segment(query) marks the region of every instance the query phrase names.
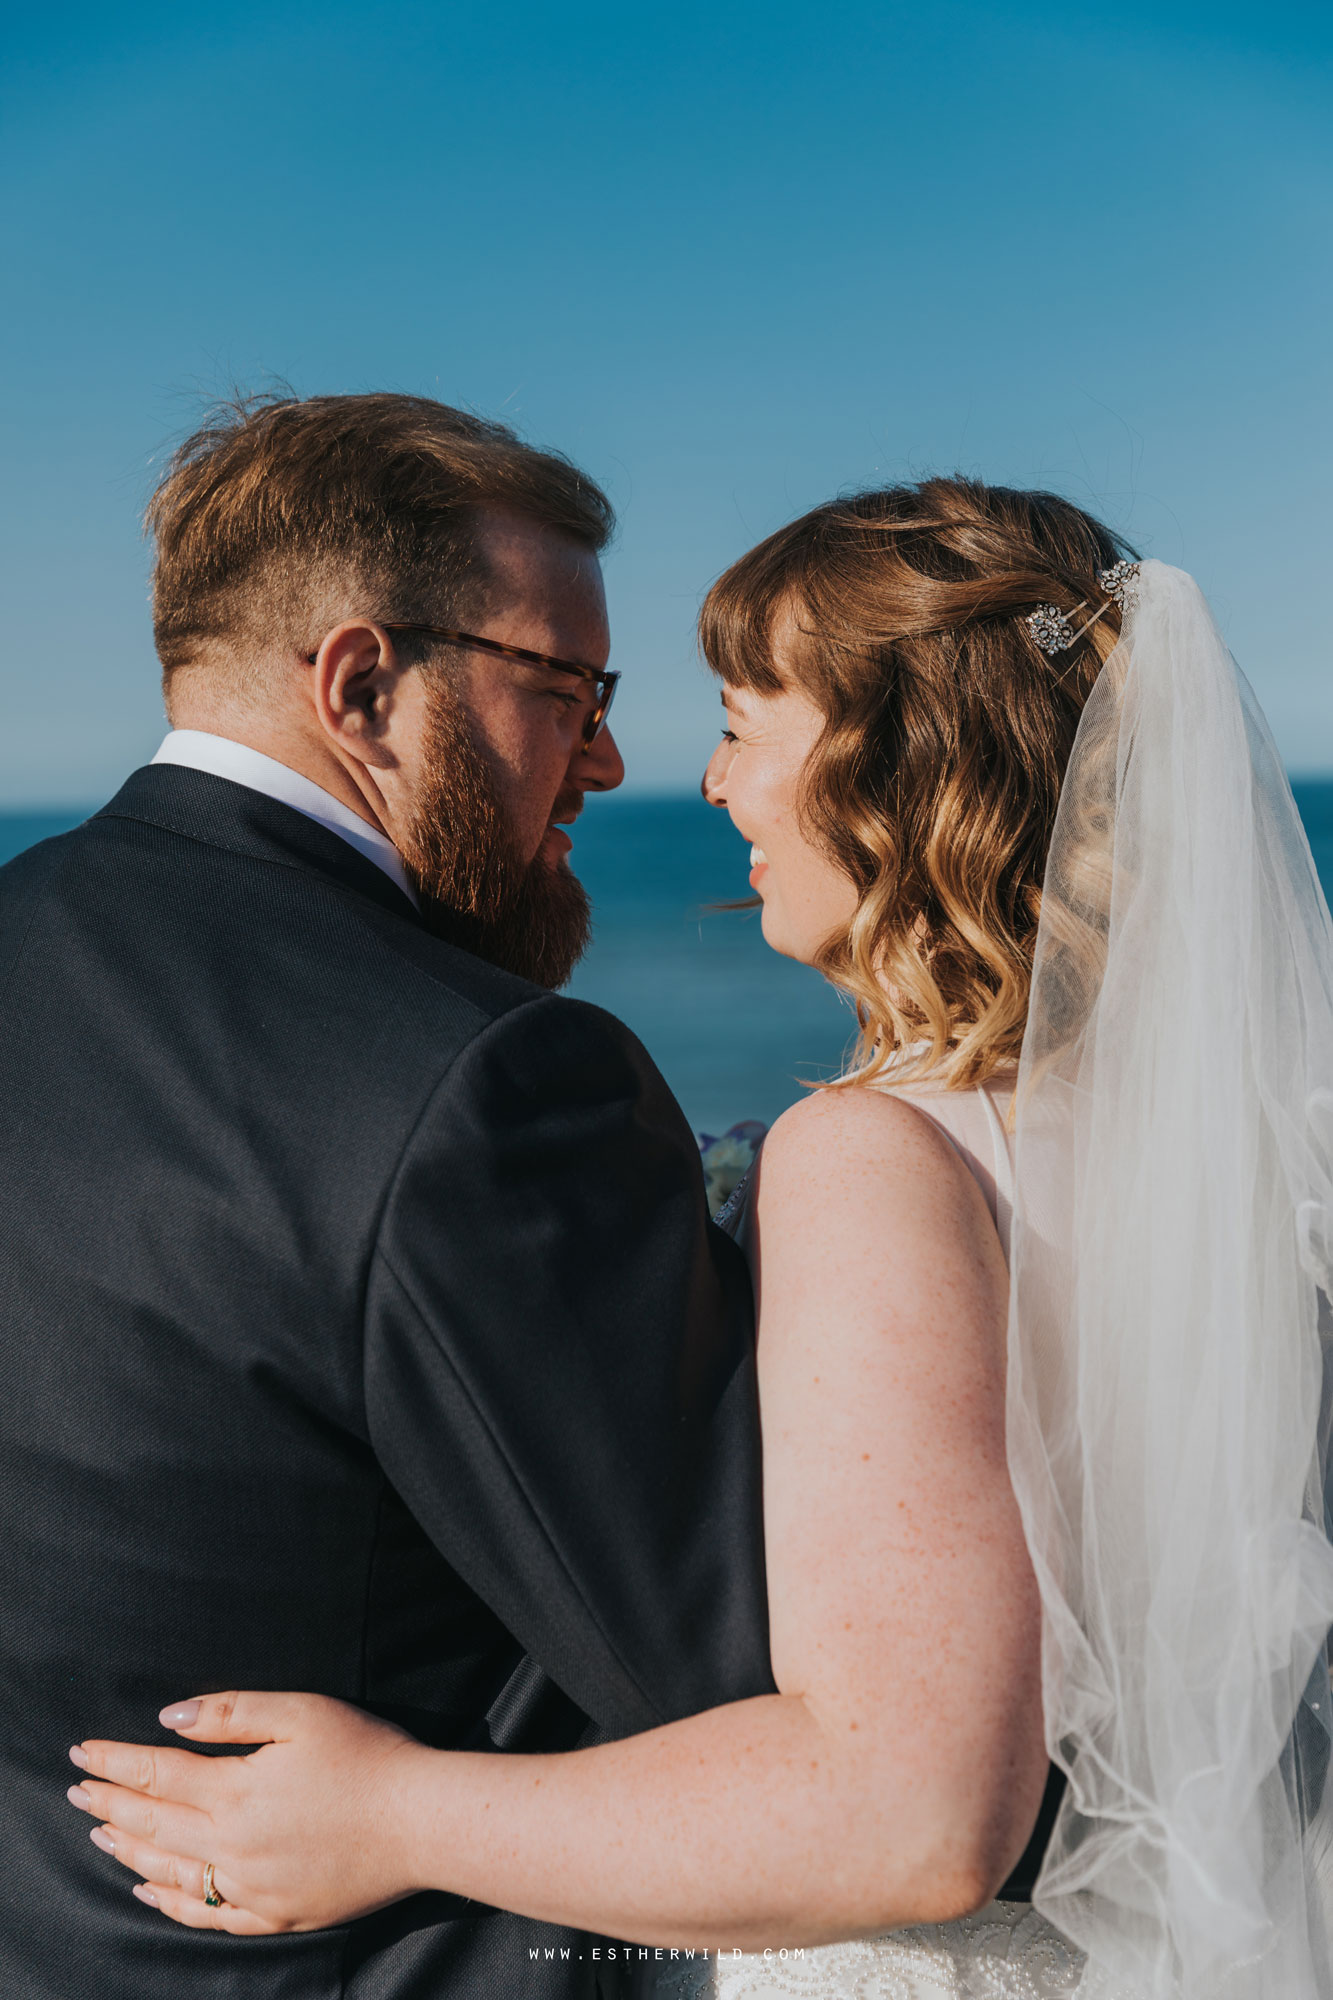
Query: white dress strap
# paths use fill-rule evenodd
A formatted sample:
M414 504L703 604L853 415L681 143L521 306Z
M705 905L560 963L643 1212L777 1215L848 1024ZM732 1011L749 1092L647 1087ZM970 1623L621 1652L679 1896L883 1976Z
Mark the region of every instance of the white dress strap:
M1002 1115L995 1099L995 1085L989 1082L977 1091L990 1129L993 1155L995 1196L995 1224L1007 1261L1009 1257L1015 1184L1011 1134L1007 1122L1007 1102L1012 1093L1010 1086L1006 1090L1006 1115Z
M896 1087L890 1083L878 1083L874 1086L904 1099L929 1118L948 1140L980 1186L992 1216L1007 1261L1009 1257L1014 1190L1012 1139L1007 1120L1015 1079L1010 1069L972 1090L949 1091L923 1086Z

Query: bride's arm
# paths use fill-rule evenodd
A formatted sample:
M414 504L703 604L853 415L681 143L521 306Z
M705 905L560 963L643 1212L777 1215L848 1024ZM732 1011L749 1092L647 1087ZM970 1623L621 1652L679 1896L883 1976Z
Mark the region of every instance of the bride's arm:
M1036 1815L1046 1767L1040 1716L1038 1604L1003 1452L1005 1268L978 1190L952 1149L919 1113L894 1099L854 1090L811 1097L779 1120L765 1146L756 1204L761 1271L759 1368L773 1665L779 1694L741 1702L611 1745L563 1755L502 1757L428 1751L335 1704L249 1696L221 1733L204 1723L191 1733L252 1742L268 1701L282 1740L252 1758L216 1760L182 1777L180 1753L161 1753L144 1802L84 1780L92 1811L112 1821L119 1859L154 1872L138 1834L195 1860L176 1875L195 1895L155 1892L171 1915L238 1925L196 1901L197 1862L212 1857L222 1893L257 1914L256 1928L327 1923L423 1887L442 1888L523 1914L648 1943L742 1946L815 1942L964 1913L991 1897L1021 1852ZM113 1746L86 1744L90 1771L116 1772Z

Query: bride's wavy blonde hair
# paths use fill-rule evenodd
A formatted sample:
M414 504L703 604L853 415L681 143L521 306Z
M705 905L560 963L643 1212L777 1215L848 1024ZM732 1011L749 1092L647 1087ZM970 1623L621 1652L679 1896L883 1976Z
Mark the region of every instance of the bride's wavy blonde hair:
M804 773L801 808L807 831L854 880L860 900L848 931L829 939L816 962L855 1002L861 1035L843 1082L868 1082L894 1061L896 1078L971 1088L1018 1058L1026 1020L1043 879L1059 793L1084 704L1120 632L1120 613L1112 602L1071 649L1050 657L1039 649L1025 621L1038 604L1055 604L1079 628L1107 603L1096 574L1133 552L1118 536L1064 498L954 477L867 492L818 507L753 548L714 584L703 605L699 634L706 660L724 684L768 695L796 685L821 709L826 722Z

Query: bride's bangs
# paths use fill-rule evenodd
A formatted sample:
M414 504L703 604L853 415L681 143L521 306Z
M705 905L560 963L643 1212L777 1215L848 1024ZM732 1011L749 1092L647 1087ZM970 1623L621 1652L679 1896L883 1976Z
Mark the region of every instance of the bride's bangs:
M807 522L798 520L761 543L730 567L708 590L699 619L699 645L705 661L723 685L771 695L781 692L785 684L774 659L773 632L782 608L801 596L800 581L810 566L808 547L802 532Z

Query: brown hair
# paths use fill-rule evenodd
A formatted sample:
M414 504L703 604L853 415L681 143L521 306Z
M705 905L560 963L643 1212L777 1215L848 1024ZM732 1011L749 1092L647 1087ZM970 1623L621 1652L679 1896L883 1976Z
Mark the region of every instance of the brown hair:
M318 639L320 619L358 609L395 620L446 623L484 593L487 580L476 533L478 511L489 506L518 512L596 551L604 547L615 525L611 505L598 487L564 457L527 446L510 430L424 397L379 393L302 399L280 394L238 398L219 406L176 452L147 509L146 525L156 541L153 593L154 636L166 680L220 641L231 647L282 640L303 651Z
M1083 706L1120 630L1120 613L1097 584L1097 573L1132 552L1120 538L1065 499L955 477L867 492L818 507L745 554L710 590L701 615L702 651L724 684L772 694L794 683L821 708L826 722L805 771L802 810L810 833L854 880L860 900L849 930L825 943L819 969L856 1001L861 1040L845 1081L868 1081L897 1059L897 1076L968 1089L1018 1057L1025 1025L1044 871L1061 783ZM1070 613L1075 630L1103 611L1074 648L1051 657L1040 651L1024 620L1042 602ZM779 626L786 642L780 667L773 654Z

